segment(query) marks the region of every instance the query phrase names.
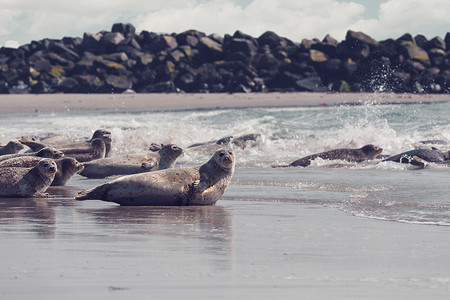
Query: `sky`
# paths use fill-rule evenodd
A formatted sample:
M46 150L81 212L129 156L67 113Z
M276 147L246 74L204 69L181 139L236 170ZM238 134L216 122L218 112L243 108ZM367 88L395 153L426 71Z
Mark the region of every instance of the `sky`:
M0 0L0 46L15 47L45 38L60 39L64 37L82 37L84 32L95 33L104 30L110 31L114 23L130 23L134 25L138 33L144 30L160 33L178 33L191 29L196 29L209 34L216 33L221 35L232 34L237 30L256 37L269 30L298 43L305 38L310 39L314 38L323 39L328 33L339 41L344 40L347 30L362 31L377 40L401 37L404 33L423 34L429 39L437 36L444 37L450 30L450 0L444 0L310 0L136 0L120 1L116 0Z

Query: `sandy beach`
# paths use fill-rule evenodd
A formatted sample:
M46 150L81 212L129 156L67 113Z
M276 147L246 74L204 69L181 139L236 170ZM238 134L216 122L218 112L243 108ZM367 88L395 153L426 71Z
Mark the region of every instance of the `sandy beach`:
M73 201L77 191L103 183L109 179L87 179L76 174L65 187L52 187L48 190L55 197L46 199L0 199L0 299L144 299L381 299L448 299L450 295L450 226L428 225L361 217L354 211L342 209L341 204L353 205L369 194L379 200L362 207L368 210L375 209L377 204L388 210L394 210L396 205L404 205L407 210L414 210L409 201L394 202L390 197L418 198L420 202L434 190L445 193L449 168L417 171L340 168L274 169L269 167L239 166L228 189L215 207L123 207L99 201ZM0 113L5 118L32 119L26 129L46 121L47 116L28 118L35 113L99 111L98 117L104 111L158 111L162 113L150 115L155 123L169 122L180 115L168 116L168 111L199 109L192 114L202 115L202 109L261 107L332 106L338 104L356 105L371 102L383 104L402 103L433 103L450 101L450 95L279 93L273 94L196 94L42 95L0 95ZM139 141L143 126L149 122L146 115L111 114L106 117L123 140L131 137ZM73 115L62 113L51 120L57 126ZM450 205L438 202L427 204L433 209L447 211ZM127 137L127 115L132 115L134 128ZM94 114L88 113L83 121L90 120ZM395 110L380 115L396 115ZM255 155L251 150L240 153ZM182 130L177 124L172 130ZM383 195L389 200L385 206Z
M254 106L263 107L310 106L345 104L351 105L371 102L383 104L428 103L450 101L450 95L442 94L397 94L383 93L377 94L369 93L260 93L238 94L115 94L107 95L107 102L104 94L63 94L27 95L0 95L0 113L19 113L42 112L100 110L117 110L121 111L145 109L150 110L178 110L182 109L250 107Z

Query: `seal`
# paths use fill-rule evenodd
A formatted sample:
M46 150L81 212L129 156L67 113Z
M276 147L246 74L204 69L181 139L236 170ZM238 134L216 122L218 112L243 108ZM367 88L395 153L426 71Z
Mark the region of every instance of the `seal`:
M214 205L222 195L227 187L234 173L235 160L235 155L233 151L228 149L220 149L203 165L195 167L187 167L161 170L152 172L123 176L112 181L88 190L80 191L75 198L77 200L100 200L117 203L121 205L162 206L210 205Z
M233 149L238 148L243 150L248 147L254 147L257 143L261 141L261 134L247 134L237 137L231 136L227 136L220 139L206 142L192 144L186 148L186 151L190 151L201 152L205 154L211 154L220 149L224 147L228 147Z
M18 141L10 141L4 146L0 146L0 155L16 154L17 153L21 151L25 147Z
M22 153L12 154L0 156L0 162L3 161L13 158L25 156L34 156L44 158L49 158L58 159L63 157L64 153L56 149L50 147L46 147L36 152L26 153Z
M93 160L84 164L84 170L79 174L89 178L102 178L115 175L126 175L171 168L175 165L177 158L183 153L183 149L173 144L168 144L162 146L157 152L153 152L142 154L132 154L123 156L106 158Z
M415 156L426 162L441 163L450 160L450 151L444 152L434 148L432 149L416 149L404 152L394 155L382 160L382 162L389 161L397 162L402 163L411 163L411 162Z
M225 146L230 144L241 149L245 149L248 145L252 147L261 140L261 135L252 133L253 134L248 134L237 137L229 136L224 137L220 139L206 142L198 143L193 144L187 147L187 150L204 150L205 148L210 150L215 148L215 151Z
M101 138L97 138L93 139L87 148L83 146L84 147L66 148L60 149L64 154L66 156L75 158L77 161L82 162L92 161L93 160L103 158L105 157L106 149L106 145L104 140L111 140L109 136L105 136Z
M289 167L294 166L300 166L304 167L309 166L312 160L319 158L329 160L342 160L350 162L360 162L373 159L377 155L382 152L382 148L380 148L371 144L369 144L357 149L336 149L328 151L310 155L299 159L289 164Z
M35 167L31 168L10 167L0 168L0 197L43 197L48 196L44 193L53 181L57 168L56 163L51 159L44 158L37 163Z
M54 159L57 166L57 171L55 175L54 179L51 185L54 186L63 186L70 180L73 175L82 170L84 166L75 159L71 157L64 157L59 159ZM32 168L43 158L35 156L21 156L19 157L13 158L0 162L0 168L10 167L25 168Z
M52 181L51 186L63 186L77 173L78 173L83 170L84 166L82 163L78 162L75 158L69 157L63 157L63 158L55 160L57 167L57 171L54 178L53 183Z
M110 132L103 129L100 129L95 131L91 139L84 141L71 143L57 146L54 146L58 149L65 150L63 149L84 148L89 148L90 144L96 139L102 139L105 143L106 148L105 149L105 157L109 157L111 155L112 145L112 141L111 134Z

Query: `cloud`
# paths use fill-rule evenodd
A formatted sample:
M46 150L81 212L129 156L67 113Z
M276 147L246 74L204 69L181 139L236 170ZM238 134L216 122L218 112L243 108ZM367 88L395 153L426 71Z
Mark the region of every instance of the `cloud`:
M443 38L450 27L450 18L447 17L450 10L450 1L446 0L429 0L425 3L419 0L390 0L380 4L379 15L377 19L358 20L353 26L364 32L374 35L379 39L396 38L406 33L410 33L414 35L419 34L424 34L427 38L432 38L437 35Z
M23 44L44 38L57 38L82 36L85 31L95 33L102 30L110 30L113 24L118 22L133 23L139 32L143 30L167 33L180 32L190 29L196 29L206 33L231 34L238 30L256 37L269 30L298 42L305 38L322 38L329 33L338 40L344 39L347 30L363 31L378 40L390 37L397 37L407 32L414 34L422 33L429 37L439 34L443 37L450 24L448 13L450 9L450 0L428 0L426 4L418 0L387 0L379 6L379 15L375 18L364 18L365 8L361 0L248 0L244 1L232 0L189 0L185 1L171 0L135 0L121 1L99 0L95 1L89 0L72 1L66 0L0 0L0 46L7 40L15 40Z
M187 5L181 8L174 7L153 12L143 13L136 18L137 27L141 30L145 30L161 32L180 32L190 29L197 29L207 33L230 34L238 30L254 36L258 36L269 30L273 31L280 35L299 41L303 38L323 37L329 33L343 38L348 26L355 22L364 13L364 6L351 2L347 3L334 0L299 1L287 0L280 1L262 0L255 0L245 7L238 5L235 1L225 0L215 1L193 5Z

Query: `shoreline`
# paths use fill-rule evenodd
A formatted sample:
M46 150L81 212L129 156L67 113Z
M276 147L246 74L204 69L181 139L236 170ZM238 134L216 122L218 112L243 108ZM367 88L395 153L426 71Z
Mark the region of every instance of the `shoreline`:
M450 101L450 94L404 94L382 93L321 93L299 92L297 93L257 93L227 94L223 93L217 94L32 94L0 95L0 114L70 111L113 110L123 111L144 109L149 110L173 110L227 108L262 107L326 106L330 106L343 104L350 105L358 105L366 103L391 104L432 103Z

